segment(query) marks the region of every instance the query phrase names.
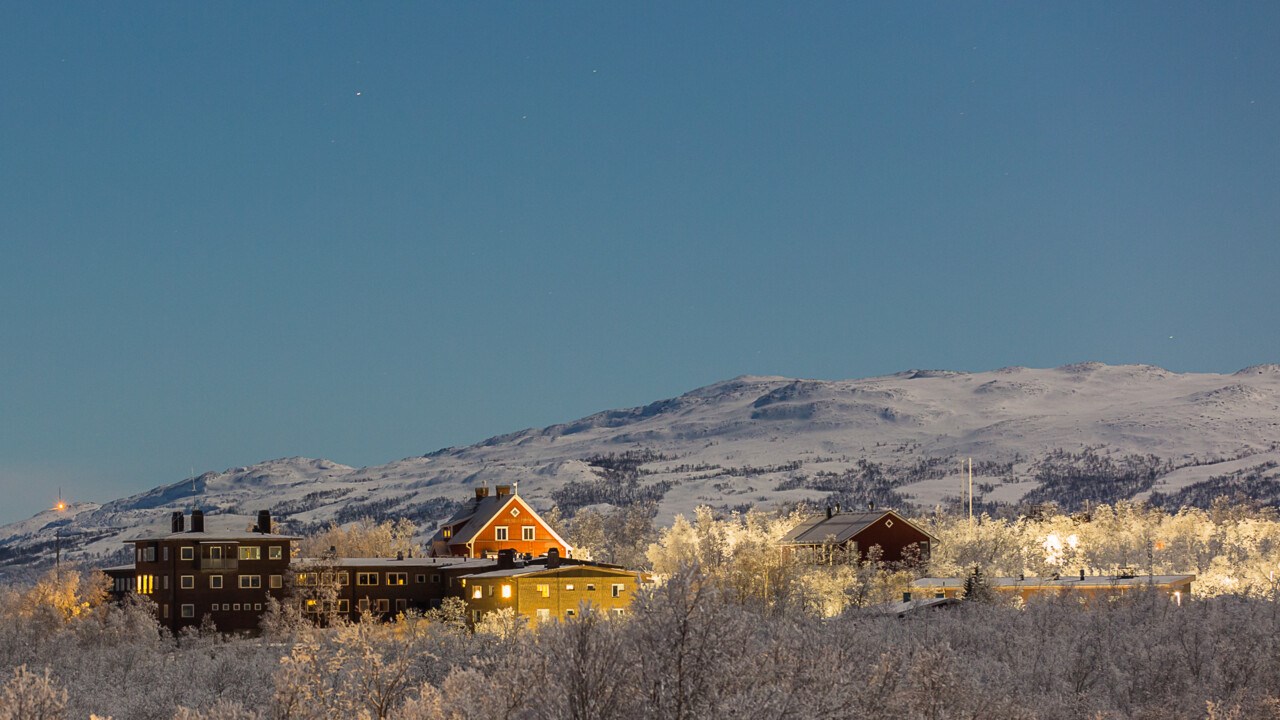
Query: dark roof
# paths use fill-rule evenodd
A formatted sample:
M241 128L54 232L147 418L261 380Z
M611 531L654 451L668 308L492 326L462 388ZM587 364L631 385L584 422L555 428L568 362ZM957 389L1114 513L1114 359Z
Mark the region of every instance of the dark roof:
M349 567L353 568L368 567L376 567L390 569L402 568L407 569L416 569L449 567L461 565L467 559L450 557L411 557L402 559L392 558L340 558L308 557L294 559L293 563L300 566ZM496 562L489 560L490 565Z
M1045 588L1088 588L1139 587L1151 584L1158 587L1172 586L1196 580L1195 574L1147 575L1143 574L1127 575L1105 575L1087 576L1082 580L1078 575L1068 574L1057 577L1027 577L1023 578L1005 577L988 577L984 580L989 587L1000 589L1026 588L1030 589ZM912 590L941 590L963 588L966 578L945 578L927 577L916 580L911 583Z
M890 510L849 513L835 513L828 517L822 514L809 518L793 529L781 540L781 544L808 545L816 545L828 542L845 543L887 515L897 522L903 522L927 536L927 532Z

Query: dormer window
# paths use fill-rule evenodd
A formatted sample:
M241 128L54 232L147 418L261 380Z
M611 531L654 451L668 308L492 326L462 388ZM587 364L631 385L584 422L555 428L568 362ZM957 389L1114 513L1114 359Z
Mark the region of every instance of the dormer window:
M452 535L452 531L450 527L445 527L442 531L442 535L445 540L450 539Z

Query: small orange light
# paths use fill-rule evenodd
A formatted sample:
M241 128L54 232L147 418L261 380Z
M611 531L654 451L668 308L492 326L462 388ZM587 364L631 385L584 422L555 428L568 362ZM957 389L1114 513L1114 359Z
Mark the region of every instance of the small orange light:
M59 500L55 506L55 510L62 511L66 509L66 502Z

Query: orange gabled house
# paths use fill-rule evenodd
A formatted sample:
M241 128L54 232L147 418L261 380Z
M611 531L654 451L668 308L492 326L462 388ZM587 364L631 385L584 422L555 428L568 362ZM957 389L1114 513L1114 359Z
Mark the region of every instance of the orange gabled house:
M430 540L431 554L437 557L466 557L471 558L496 557L499 551L509 549L523 555L540 556L555 548L562 558L572 556L572 547L533 510L513 489L512 485L497 485L493 494L489 493L488 486L475 488L475 498L441 526Z

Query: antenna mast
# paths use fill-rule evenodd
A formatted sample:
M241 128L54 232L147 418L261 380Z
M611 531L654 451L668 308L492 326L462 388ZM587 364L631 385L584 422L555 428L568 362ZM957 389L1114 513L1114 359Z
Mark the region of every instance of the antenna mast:
M971 456L968 460L968 493L969 497L968 504L968 513L970 524L973 520L973 477L972 460Z

